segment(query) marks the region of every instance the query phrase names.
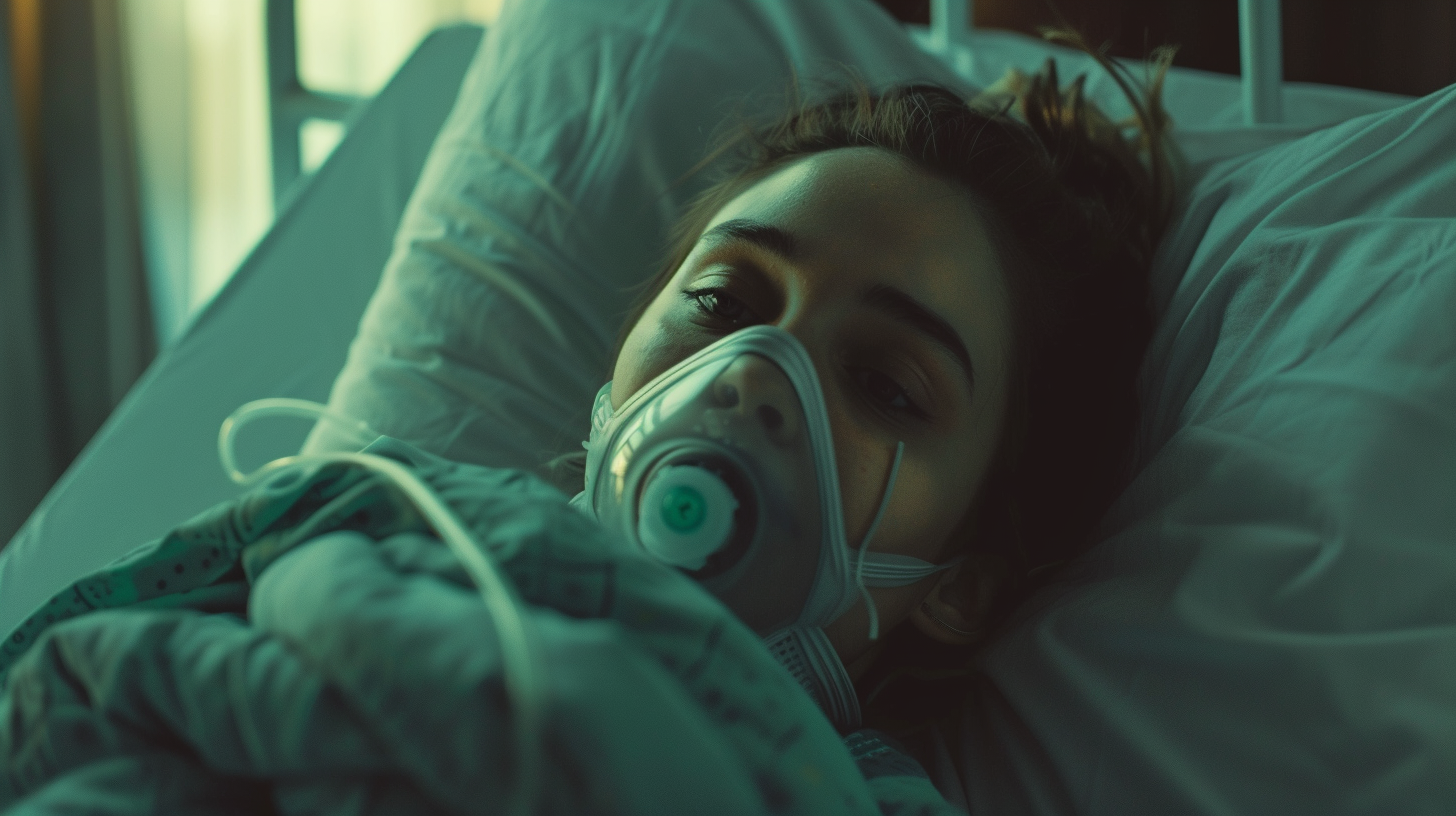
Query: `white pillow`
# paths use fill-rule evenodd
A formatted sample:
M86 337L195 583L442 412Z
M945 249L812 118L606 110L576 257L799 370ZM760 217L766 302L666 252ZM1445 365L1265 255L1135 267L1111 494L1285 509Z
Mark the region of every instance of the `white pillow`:
M1144 369L1141 472L1104 522L1105 540L983 657L989 684L961 733L961 771L973 812L1180 813L1450 813L1456 811L1456 424L1456 90L1455 86L1388 113L1368 116L1215 168L1203 178L1157 261L1154 282L1160 324Z
M783 109L791 67L810 91L816 79L844 79L847 64L873 86L909 81L959 82L948 69L915 46L897 22L868 0L730 0L659 2L632 0L526 0L508 3L484 42L432 152L398 232L396 247L331 394L331 406L366 421L377 430L456 460L517 467L540 466L550 455L579 448L594 391L609 377L610 354L633 288L656 271L669 228L686 200L707 185L706 172L673 187L706 153L711 135L734 111L759 116ZM356 443L321 424L307 442L306 450L346 448Z

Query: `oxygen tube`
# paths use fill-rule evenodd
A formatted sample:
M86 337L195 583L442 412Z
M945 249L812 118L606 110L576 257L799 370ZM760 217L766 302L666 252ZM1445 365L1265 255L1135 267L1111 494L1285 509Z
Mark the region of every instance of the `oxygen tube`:
M866 605L870 620L868 637L872 642L879 639L879 618L876 604L868 591L865 581L865 569L868 546L881 522L889 502L902 460L904 449L904 441L899 441L897 445L884 492L877 510L857 552L855 564L854 581Z
M259 418L281 416L329 421L355 434L363 447L379 437L366 423L333 411L321 404L301 399L273 398L253 401L241 406L225 419L219 429L218 450L222 469L233 482L249 488L270 474L286 466L303 463L343 462L358 465L391 481L412 502L468 573L488 611L500 643L504 684L516 742L517 780L504 812L520 816L532 813L540 793L544 758L541 735L544 724L546 696L525 605L497 565L443 501L409 469L392 459L364 453L328 453L280 457L246 474L237 467L233 441L242 426Z

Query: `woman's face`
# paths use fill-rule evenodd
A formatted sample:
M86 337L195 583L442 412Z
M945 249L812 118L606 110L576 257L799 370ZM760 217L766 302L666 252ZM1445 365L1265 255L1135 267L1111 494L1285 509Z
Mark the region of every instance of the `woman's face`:
M616 362L610 399L616 408L661 372L728 333L750 325L772 324L796 336L814 361L825 397L834 441L848 540L856 545L863 538L881 501L897 442L906 446L893 492L870 549L940 563L965 549L968 510L988 470L1004 422L1011 333L1009 304L1001 267L984 223L966 192L921 170L889 152L873 148L847 148L800 157L744 191L717 213L687 258L631 330ZM942 573L903 588L870 588L885 632L909 616L932 637L948 638L920 610L922 599L951 576ZM845 665L856 675L872 657L867 610L862 601L825 630Z

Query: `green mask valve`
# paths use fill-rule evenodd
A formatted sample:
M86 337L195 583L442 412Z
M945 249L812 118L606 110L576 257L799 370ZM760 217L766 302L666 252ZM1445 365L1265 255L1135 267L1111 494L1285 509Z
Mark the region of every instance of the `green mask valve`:
M728 543L733 531L734 515L740 503L719 475L691 464L666 467L652 475L642 495L638 527L641 544L654 556L672 565L689 570L701 570L710 555Z
M675 532L682 534L689 534L701 527L707 515L706 500L701 493L690 485L678 484L668 489L665 494L661 506L664 523Z

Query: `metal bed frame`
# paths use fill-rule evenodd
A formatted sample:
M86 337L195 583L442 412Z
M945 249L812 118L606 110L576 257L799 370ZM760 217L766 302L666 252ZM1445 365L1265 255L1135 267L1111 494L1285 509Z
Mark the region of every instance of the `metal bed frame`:
M307 119L317 119L349 123L361 108L364 100L358 97L323 92L303 86L298 73L298 45L295 0L266 0L265 11L266 57L274 205L280 212L303 182L301 143L301 130Z
M274 198L279 207L295 193L302 176L300 134L304 121L313 118L348 123L364 99L321 92L303 85L298 75L295 0L266 0L267 63ZM1246 125L1276 124L1282 122L1282 50L1279 0L1239 0L1242 100ZM931 0L930 25L911 27L921 45L953 66L969 60L973 0Z
M1242 99L1245 125L1279 124L1283 121L1282 81L1281 0L1238 0L1240 43ZM955 65L969 56L973 0L931 0L930 23L928 29L922 26L918 39L925 48Z

